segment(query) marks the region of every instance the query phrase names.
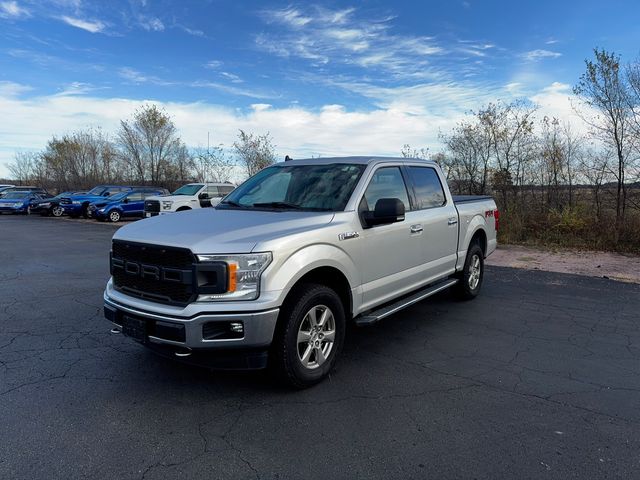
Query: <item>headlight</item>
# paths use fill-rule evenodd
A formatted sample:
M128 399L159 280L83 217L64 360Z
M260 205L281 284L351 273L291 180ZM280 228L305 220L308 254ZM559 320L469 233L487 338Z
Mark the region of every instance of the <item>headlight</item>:
M38 205L36 206L44 207L48 207L52 204L48 203L41 203Z
M170 210L172 206L173 201L162 201L162 208L165 210Z
M23 203L19 202L15 203L12 205L17 208L20 207L24 206L23 205Z
M103 208L102 208L98 210L98 213L104 213L105 209Z
M76 205L80 205L82 203L79 201L75 200L71 202L73 203L72 204Z
M228 275L226 292L222 293L208 294L198 294L197 301L253 300L257 298L259 294L260 280L262 273L272 260L272 256L271 252L266 252L262 253L233 255L196 255L201 265L205 266L210 262L224 262L227 266L226 270Z

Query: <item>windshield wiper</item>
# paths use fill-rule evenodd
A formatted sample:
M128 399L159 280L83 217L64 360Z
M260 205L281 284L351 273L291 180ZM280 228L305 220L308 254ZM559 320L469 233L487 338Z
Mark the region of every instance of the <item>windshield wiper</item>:
M261 208L259 207L276 208L282 208L298 210L302 208L298 205L293 203L281 201L271 202L255 203L251 206Z
M234 207L242 208L246 208L248 207L232 200L226 200L221 202L220 201L219 205L230 205Z

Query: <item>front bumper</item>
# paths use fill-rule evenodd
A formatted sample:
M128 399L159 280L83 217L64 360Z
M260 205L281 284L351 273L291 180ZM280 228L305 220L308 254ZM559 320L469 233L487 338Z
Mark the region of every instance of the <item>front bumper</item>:
M66 215L80 215L82 212L82 205L80 204L62 204L59 206L62 206Z
M105 292L104 299L104 315L114 326L116 331L125 331L137 340L158 353L190 363L225 369L257 369L266 367L268 349L272 341L279 312L277 308L264 311L228 313L212 312L204 312L188 318L162 315L130 307L111 299ZM231 322L243 324L243 333L241 338L207 338L218 328L223 331ZM139 331L130 332L131 323L135 324Z
M23 205L19 207L10 206L4 205L0 205L0 213L27 213L27 207Z

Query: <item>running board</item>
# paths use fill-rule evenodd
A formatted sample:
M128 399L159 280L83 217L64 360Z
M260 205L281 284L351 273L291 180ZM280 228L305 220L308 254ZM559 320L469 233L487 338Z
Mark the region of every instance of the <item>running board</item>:
M357 326L367 326L375 323L397 312L433 295L458 283L458 279L449 279L419 290L409 296L390 304L361 316L355 318L354 321Z

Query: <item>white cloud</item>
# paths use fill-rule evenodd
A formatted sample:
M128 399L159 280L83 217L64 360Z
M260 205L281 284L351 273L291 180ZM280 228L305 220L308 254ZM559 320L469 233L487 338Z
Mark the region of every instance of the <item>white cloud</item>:
M98 33L103 31L106 27L105 23L101 21L97 20L91 21L92 20L83 19L67 16L58 17L64 22L71 26L87 31L91 33Z
M297 57L307 60L317 65L326 65L332 63L366 68L368 75L381 74L404 78L431 69L429 57L445 54L447 50L432 37L395 34L391 32L391 18L364 18L356 15L356 9L331 10L323 7L308 7L304 10L290 7L284 10L270 10L263 12L263 17L270 23L279 23L282 27L276 30L263 32L256 36L256 46L260 49L282 57Z
M215 60L211 60L204 64L204 67L210 69L215 69L220 68L223 64L223 62L221 61Z
M0 81L0 98L3 97L11 98L16 97L33 89L30 86L8 81Z
M504 92L497 93L492 97L480 94L485 87L466 88L454 85L425 85L401 90L383 89L364 85L368 94L380 98L380 106L370 111L353 111L341 105L327 105L318 110L306 109L295 105L279 109L265 103L255 103L246 111L205 103L153 102L163 107L173 118L185 142L192 148L206 144L207 132L211 132L213 142L230 146L236 138L239 129L262 134L270 131L280 156L287 154L299 159L313 155L398 155L402 145L408 143L417 147L430 147L433 152L440 148L438 136L440 131L447 132L461 119L470 108L477 108L487 101L500 97L508 101L510 97ZM116 133L120 120L129 117L145 100L94 97L86 95L62 94L23 98L17 95L27 90L26 86L5 82L0 84L0 118L11 118L11 122L5 122L0 140L0 177L8 174L1 164L12 161L15 151L42 149L51 137L89 126L100 126L108 133ZM582 123L573 111L570 100L570 85L553 83L528 98L541 106L537 116L554 116L577 125L576 131L583 131Z
M16 1L4 1L0 3L0 18L17 18L26 17L30 16L30 12L26 8L20 7Z
M220 75L227 79L233 83L243 83L243 81L239 76L229 72L223 72L220 72Z
M311 17L303 15L299 10L293 7L287 7L289 8L278 10L273 10L264 12L265 17L268 21L280 23L296 28L300 28L312 21Z
M139 17L139 23L142 28L148 31L162 31L166 28L163 23L159 18L155 17Z
M536 61L547 58L557 58L563 55L561 53L548 50L540 49L529 51L521 54L521 57L527 61L533 62Z

